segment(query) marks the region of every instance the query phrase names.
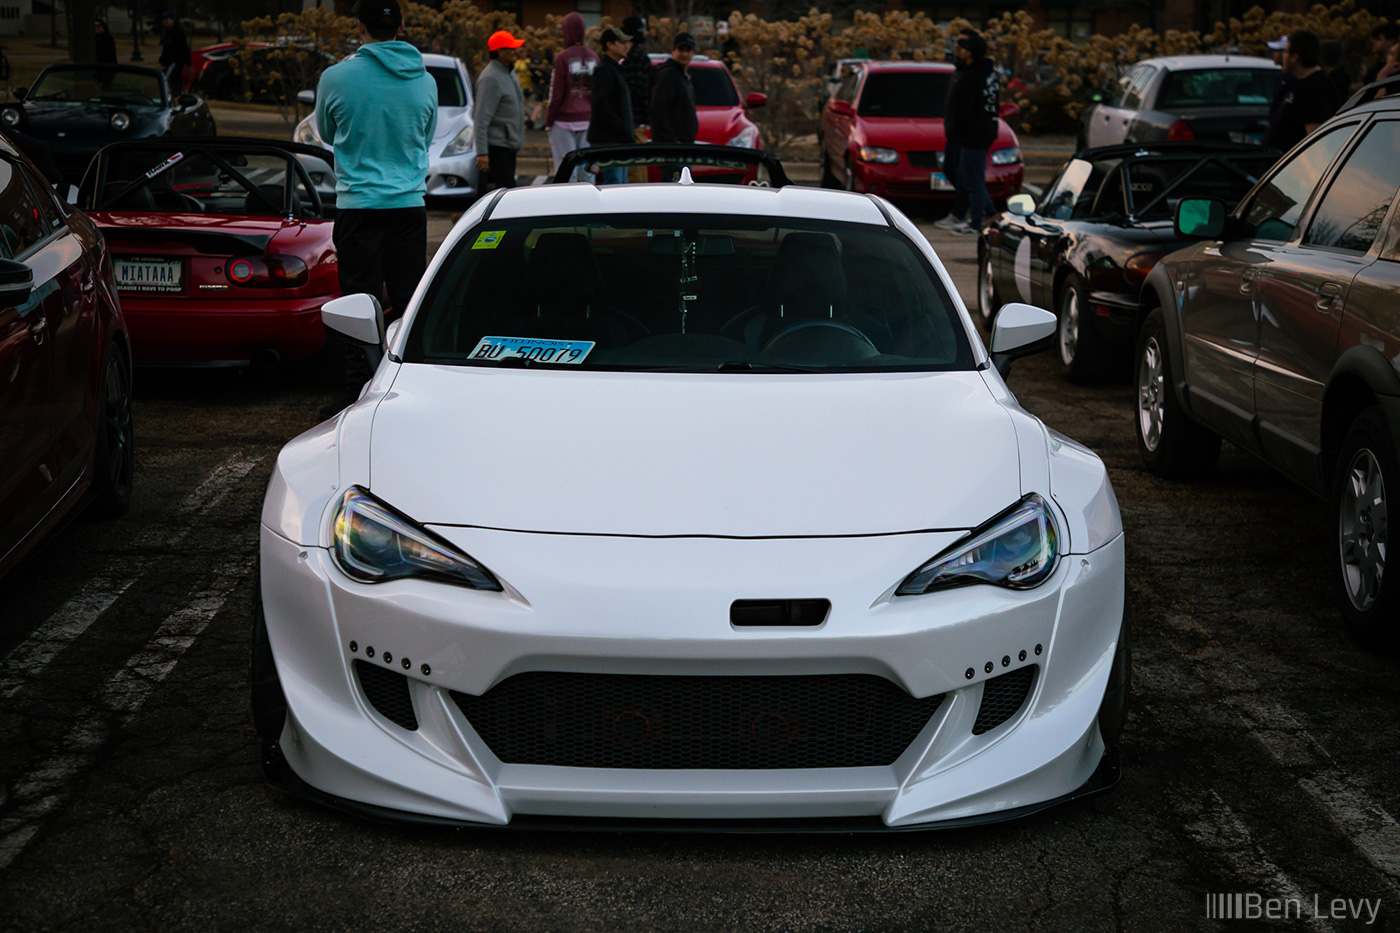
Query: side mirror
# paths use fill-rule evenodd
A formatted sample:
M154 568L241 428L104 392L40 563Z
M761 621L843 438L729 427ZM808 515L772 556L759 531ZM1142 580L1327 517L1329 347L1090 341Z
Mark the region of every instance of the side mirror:
M297 101L302 104L310 106L315 104L316 95L314 90L304 89L297 93Z
M848 101L838 100L833 100L830 104L830 111L834 114L845 117L853 117L856 115L854 107Z
M766 106L767 102L767 95L759 92L752 92L747 95L745 101L746 108L753 109Z
M64 198L65 203L75 206L79 205L80 191L76 185L69 184L66 191Z
M1010 197L1007 202L1007 211L1015 216L1024 217L1032 215L1036 208L1036 202L1031 195L1020 193Z
M382 309L377 299L368 294L358 293L331 300L321 307L322 322L329 330L363 346L382 347L385 331Z
M11 259L0 259L0 307L10 307L21 304L28 300L33 291L33 271L25 264Z
M25 98L27 94L28 88L27 86L18 86L13 89L12 93L15 99L22 102Z
M1000 118L1008 120L1016 116L1020 113L1020 109L1019 105L1013 102L1007 102L1000 105L999 112Z
M1174 217L1174 226L1177 236L1198 239L1218 239L1223 235L1225 226L1226 207L1223 201L1211 198L1186 198L1178 203Z
M199 99L195 95L187 93L183 93L177 96L177 103L181 109L188 109L198 105Z
M1043 351L1051 346L1057 329L1057 318L1052 312L1023 303L1009 303L999 310L992 329L991 346L993 364L1003 379L1009 377L1010 365L1014 359Z

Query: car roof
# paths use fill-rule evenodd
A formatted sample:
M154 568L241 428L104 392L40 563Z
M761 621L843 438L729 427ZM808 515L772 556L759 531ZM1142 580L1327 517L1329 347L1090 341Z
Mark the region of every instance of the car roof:
M1280 69L1271 59L1259 57L1216 54L1202 54L1160 57L1141 60L1138 64L1147 64L1165 68L1169 70L1219 69L1224 68Z
M425 66L436 67L453 67L464 66L461 60L457 57L438 53L422 53L422 58Z
M804 186L788 186L780 189L741 185L660 183L606 186L578 183L508 189L489 211L491 219L573 216L584 218L591 214L645 214L649 213L732 214L767 217L833 221L888 226L890 221L876 201L868 196Z
M916 61L871 61L862 66L869 71L927 71L953 73L955 66L948 62Z
M709 57L709 56L697 53L692 57L691 65L718 65L722 67L723 63ZM655 65L671 58L671 54L654 52L648 54L649 60Z

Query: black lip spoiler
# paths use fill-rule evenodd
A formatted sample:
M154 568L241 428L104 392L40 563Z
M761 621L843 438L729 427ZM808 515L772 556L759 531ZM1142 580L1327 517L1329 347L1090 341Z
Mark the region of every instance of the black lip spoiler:
M179 242L189 244L202 253L213 255L251 256L264 254L272 238L270 234L252 234L191 230L180 228L113 227L104 225L101 229L109 244L117 247L134 246L138 248L155 243Z

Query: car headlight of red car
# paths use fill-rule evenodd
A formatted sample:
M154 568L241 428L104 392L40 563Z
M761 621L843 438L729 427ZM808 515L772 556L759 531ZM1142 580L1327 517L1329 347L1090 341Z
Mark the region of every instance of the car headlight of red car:
M1017 147L1010 147L992 151L990 158L991 165L1002 166L1018 164L1022 162L1023 158L1021 149Z
M866 146L861 148L858 152L858 159L864 162L894 164L899 162L899 152L891 148Z

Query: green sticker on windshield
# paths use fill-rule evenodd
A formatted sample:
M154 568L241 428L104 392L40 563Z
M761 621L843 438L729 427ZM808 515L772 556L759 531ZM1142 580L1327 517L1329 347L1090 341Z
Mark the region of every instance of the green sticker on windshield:
M482 231L472 246L472 250L483 249L495 249L499 245L507 231Z

